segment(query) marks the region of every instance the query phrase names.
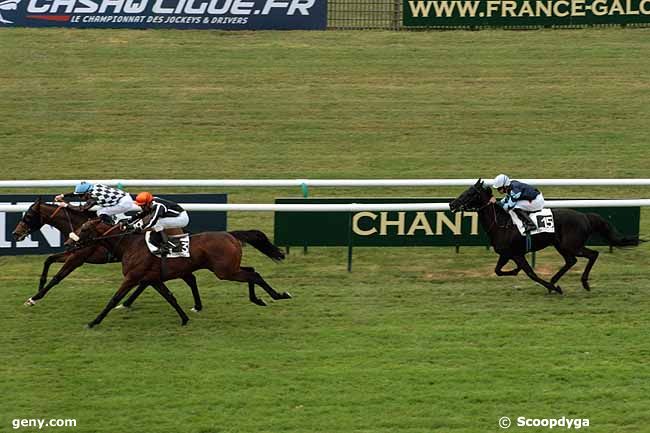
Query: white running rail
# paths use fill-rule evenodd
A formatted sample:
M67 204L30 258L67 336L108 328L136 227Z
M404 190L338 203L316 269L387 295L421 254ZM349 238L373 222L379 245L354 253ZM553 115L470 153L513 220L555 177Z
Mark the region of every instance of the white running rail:
M449 203L394 203L386 204L374 203L360 204L356 203L344 204L216 204L194 203L181 203L182 207L189 211L282 211L305 212L349 212L372 211L442 211L449 210ZM545 202L545 208L573 208L596 207L617 207L650 206L650 199L628 200L550 200ZM24 212L29 208L30 204L0 204L0 212ZM139 210L138 207L132 210Z
M469 186L475 183L476 179L471 179L283 179L242 179L238 180L224 179L105 179L31 180L0 180L0 188L31 188L72 187L80 182L85 180L91 183L100 183L108 185L119 185L126 187L258 187L404 187L461 186ZM517 179L536 186L650 186L650 179L644 178L631 178L627 179ZM488 186L492 184L492 178L483 179Z

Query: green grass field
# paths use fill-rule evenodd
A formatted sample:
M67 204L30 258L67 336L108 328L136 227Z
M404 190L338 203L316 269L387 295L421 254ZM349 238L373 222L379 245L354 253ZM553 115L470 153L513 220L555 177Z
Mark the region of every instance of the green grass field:
M11 431L13 418L75 418L78 427L43 429L50 432L139 433L296 432L358 433L499 432L498 418L589 418L591 431L599 433L650 432L649 245L609 254L605 247L592 273L592 293L582 290L579 279L584 259L562 280L565 296L551 296L524 276L498 279L492 272L497 257L483 248L465 248L457 255L452 248L357 248L353 273L345 272L346 249L311 248L306 255L294 248L285 263L277 265L249 247L243 261L257 268L276 289L290 291L295 298L262 308L249 304L244 284L217 281L206 272L198 273L205 309L200 315L190 314L191 295L182 282L169 285L192 319L182 328L175 313L160 297L148 290L131 312L115 311L95 330L82 327L102 309L122 279L118 265L81 267L32 309L21 304L35 292L43 257L0 257L1 391L0 432ZM475 178L507 172L516 177L648 177L650 92L649 30L612 28L567 31L393 32L276 32L4 30L0 31L0 179L125 178ZM458 188L376 189L311 189L314 196L448 196L460 193ZM544 188L546 197L649 198L648 188L555 188ZM228 189L230 203L268 203L281 196L302 196L297 188L257 189ZM273 219L270 213L230 213L229 229L258 228L272 234ZM548 278L561 266L561 258L550 250L537 256L539 274ZM642 210L641 233L650 234L650 212ZM510 431L544 432L549 429L512 427Z

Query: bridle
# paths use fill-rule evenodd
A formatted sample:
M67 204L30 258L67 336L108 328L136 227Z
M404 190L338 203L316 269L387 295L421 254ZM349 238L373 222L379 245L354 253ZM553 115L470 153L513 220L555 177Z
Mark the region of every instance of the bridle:
M484 209L491 206L492 208L492 217L489 226L486 231L490 231L495 225L499 228L504 228L507 226L500 226L497 222L496 203L493 203L489 200L484 204L480 206L469 208L471 207L467 207L467 199L458 206L458 210L465 212L465 211L474 212L479 212ZM472 185L471 189L477 194L481 197L481 191L476 185Z
M67 219L70 230L70 232L74 232L74 228L69 214L66 209L62 206L57 207L50 216L46 215L40 211L40 203L38 204L39 210L33 213L38 217L42 227L43 224L48 224L53 221L57 214L63 209ZM25 223L28 228L28 235L34 233L39 228L35 228L33 224L29 224ZM24 223L24 216L23 221Z
M483 205L478 207L467 207L467 203L465 203L469 200L465 200L458 206L458 210L462 211L477 212L482 210L491 205L490 201ZM481 192L477 186L476 185L472 185L471 189L476 192L479 196L480 198Z
M72 224L71 218L65 206L59 206L49 217L50 221L52 221L57 214L63 209L66 216L70 229L71 232L74 232L74 228Z

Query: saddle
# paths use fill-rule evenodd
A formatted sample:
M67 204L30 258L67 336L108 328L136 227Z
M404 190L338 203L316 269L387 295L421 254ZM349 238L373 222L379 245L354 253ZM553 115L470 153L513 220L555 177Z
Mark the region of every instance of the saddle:
M190 237L188 233L183 233L182 229L175 228L164 230L168 236L169 240L173 245L170 252L165 256L168 258L177 258L181 257L188 258L190 257ZM148 231L145 235L146 244L150 252L157 257L161 257L160 247L162 240L160 233Z
M542 209L541 211L529 213L529 216L537 228L529 233L532 235L543 233L554 233L555 231L553 215L551 209ZM525 236L525 231L524 224L513 210L510 210L509 213L513 222L522 236Z

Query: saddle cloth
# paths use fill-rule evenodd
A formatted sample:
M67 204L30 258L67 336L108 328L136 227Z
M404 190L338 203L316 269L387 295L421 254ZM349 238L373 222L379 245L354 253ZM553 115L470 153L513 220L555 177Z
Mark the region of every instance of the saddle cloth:
M537 227L537 229L531 231L531 235L542 233L555 233L554 221L551 209L542 209L541 211L528 214ZM524 229L524 225L514 211L510 210L509 213L514 223L523 237L525 234Z
M180 235L170 235L169 238L174 244L172 251L167 256L167 258L190 258L190 238L189 233L185 233ZM147 246L150 252L156 257L160 257L158 247L153 244L150 239L152 231L145 232L145 238Z

